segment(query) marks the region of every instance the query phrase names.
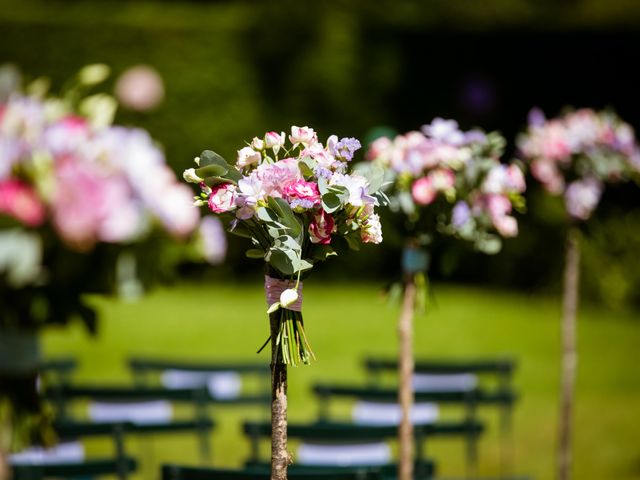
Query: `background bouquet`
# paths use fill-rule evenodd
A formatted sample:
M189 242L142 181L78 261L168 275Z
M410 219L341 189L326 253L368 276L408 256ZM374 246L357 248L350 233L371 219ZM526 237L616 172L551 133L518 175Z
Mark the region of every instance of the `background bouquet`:
M348 165L361 143L353 138L338 139L334 134L323 145L312 128L292 126L290 135L270 131L238 151L235 165L230 165L219 155L207 149L196 160L197 167L186 170L183 176L187 181L201 185L201 193L196 198L196 205L207 205L210 211L230 218L230 233L252 239L252 248L247 251L247 257L263 259L266 263L265 289L270 313L279 312L280 320L276 340L285 364L309 363L313 356L304 332L301 312L302 292L301 276L318 263L346 248L357 249L361 243L379 243L383 240L379 218L375 211L382 175L365 176L347 173Z
M530 163L531 173L542 185L547 192L553 195L563 195L566 211L570 218L577 221L587 220L599 203L605 183L618 183L629 179L640 171L640 153L632 127L610 111L597 112L590 109L581 109L569 112L559 117L547 120L541 110L533 109L529 115L529 124L527 130L518 137L518 145L522 158Z
M518 234L517 221L512 215L513 209L522 211L524 207L523 193L525 189L524 177L520 166L500 164L500 158L504 151L505 141L497 132L486 134L479 130L461 131L456 121L437 118L431 124L423 126L421 131L412 131L394 138L380 137L372 143L366 157L375 164L385 168L388 188L384 191L389 195L391 211L404 213L408 221L404 223L407 233L423 239L423 243L428 242L437 233L456 236L474 243L477 248L488 253L495 253L501 248L500 236L512 237Z
M579 290L580 234L578 227L590 218L600 201L605 184L625 181L637 176L640 169L640 151L632 127L609 111L596 112L590 109L570 111L556 118L546 120L542 112L535 109L530 112L528 129L518 137L518 147L523 158L530 163L532 174L551 195L564 195L564 206L570 223L566 237L561 335L562 344L560 409L558 432L558 478L564 480L570 478L571 466L572 421L577 364L577 317Z
M190 238L200 224L199 212L191 206L191 190L179 181L165 162L163 153L146 131L111 125L117 106L111 97L101 93L89 94L89 90L108 76L109 70L105 65L92 65L81 70L59 97L48 93L48 81L37 79L23 91L17 88L0 97L0 420L14 430L20 421L25 434L31 430L29 423L38 422L39 400L36 391L36 376L39 360L37 329L50 324L64 324L77 317L93 332L96 328L97 314L84 297L89 293L122 293L132 296L140 294L145 285L155 281L191 251L176 251L175 240ZM22 433L12 440L28 440ZM0 451L7 451L8 445L0 445Z
M399 338L399 388L398 397L402 413L399 429L399 454L398 479L407 480L413 479L413 431L411 413L414 395L413 388L413 316L416 309L423 309L425 302L429 256L423 247L432 243L438 235L453 236L472 242L476 248L487 253L495 253L501 249L500 236L512 237L518 234L517 221L512 215L512 209L524 210L524 200L521 195L525 188L524 174L516 164L506 165L499 163L506 141L497 133L486 134L479 130L461 132L456 121L437 118L421 129L391 138L381 137L371 144L367 154L373 165L384 169L391 210L403 220L400 229L406 235L402 259L403 283L394 287L395 293L404 290L402 309L398 326Z

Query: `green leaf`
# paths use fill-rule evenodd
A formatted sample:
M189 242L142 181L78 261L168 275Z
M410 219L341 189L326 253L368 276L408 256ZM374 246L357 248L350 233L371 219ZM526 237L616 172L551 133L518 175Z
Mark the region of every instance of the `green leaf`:
M240 179L244 178L243 177L242 173L232 166L231 165L225 175L228 179L233 180L236 184Z
M224 158L215 152L211 150L204 150L200 155L199 166L202 168L211 165L218 165L227 168L229 167L229 165Z
M339 209L342 205L339 197L334 193L329 192L322 196L322 207L327 213L331 213Z
M274 244L277 248L286 249L292 250L297 252L301 252L302 247L296 240L296 239L288 235L284 235L279 237L275 240Z
M342 204L344 204L348 202L350 196L349 191L346 187L338 185L333 185L328 188L328 192L336 194L340 200Z
M253 238L253 235L244 222L238 222L235 227L235 228L229 230L229 232L237 236L245 238Z
M268 201L269 207L277 213L282 224L286 225L291 231L291 236L298 238L302 232L302 225L286 200L278 198L269 197Z
M256 211L256 215L261 221L269 223L280 223L277 215L274 211L269 208L265 207L259 207Z
M293 275L296 271L294 263L294 257L287 253L292 251L283 250L279 249L272 248L270 252L268 263L281 273L284 275Z
M329 190L328 191L329 185L328 187L327 180L323 177L319 177L317 183L319 191L321 195L325 195Z
M313 268L313 263L310 262L304 259L303 258L300 262L300 271L304 271L309 270L312 268Z
M204 183L210 187L226 183L234 183L230 180L219 176L211 176L204 179Z
M382 168L378 166L372 165L370 169L367 170L365 176L367 179L369 184L368 189L368 193L372 194L380 190L383 184L385 176L385 172Z
M203 178L214 176L218 177L225 175L228 171L228 167L214 164L211 164L206 166L195 169L195 172L198 177Z
M350 249L356 251L360 250L361 242L359 235L355 234L349 234L344 237Z
M314 260L322 261L326 260L329 256L334 256L338 254L335 251L331 246L327 245L316 244L313 248L311 252L311 258Z
M247 258L259 259L263 259L265 255L264 251L260 249L248 249L245 254Z

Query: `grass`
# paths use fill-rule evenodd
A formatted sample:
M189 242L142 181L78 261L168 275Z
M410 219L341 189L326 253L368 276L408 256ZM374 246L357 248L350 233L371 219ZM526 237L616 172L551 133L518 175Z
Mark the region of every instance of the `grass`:
M439 286L428 313L415 319L415 356L459 356L511 354L517 358L516 386L522 397L516 408L513 437L507 446L512 472L538 479L553 478L559 378L559 299L456 286ZM242 284L181 285L155 291L137 303L97 299L102 316L100 336L90 339L78 326L45 334L45 352L50 355L74 354L81 363L77 381L120 382L131 380L124 361L131 354L209 359L269 360L266 350L258 357L254 352L269 335L262 286L257 282ZM594 307L583 306L579 320L579 370L575 419L575 479L640 479L640 364L637 359L640 342L640 326L632 313L613 313ZM396 351L395 326L398 312L381 298L377 285L359 284L321 285L310 280L305 287L304 311L307 333L318 359L314 365L289 369L289 417L292 421L313 419L318 408L309 390L313 381L328 380L358 383L363 381L361 358L367 354L392 356ZM131 453L142 455L144 478L155 478L159 462L198 463L197 444L193 436L181 435L174 438L158 437L150 445L134 439L128 447ZM237 466L248 456L248 444L238 428L243 418L260 416L260 411L216 410L215 416L220 426L213 434L214 464L228 466ZM500 445L496 412L486 408L481 413L489 428L480 445L480 475L497 475L500 470ZM464 444L458 440L438 440L429 445L429 454L438 461L440 475L458 475L464 472ZM108 448L106 441L91 441L86 445L90 453Z

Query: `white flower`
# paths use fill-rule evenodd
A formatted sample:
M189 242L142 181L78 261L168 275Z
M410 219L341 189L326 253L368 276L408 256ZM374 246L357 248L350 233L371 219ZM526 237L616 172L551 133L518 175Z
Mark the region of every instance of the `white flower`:
M299 297L296 289L292 288L283 291L280 297L280 303L281 307L285 308L297 301Z
M251 147L256 150L259 151L263 150L265 147L265 142L261 139L257 137L254 137L251 143Z
M198 184L204 181L204 179L200 178L195 172L195 168L188 168L190 169L186 169L183 173L183 179L189 183L193 183Z
M261 158L261 153L257 152L250 147L245 147L238 151L236 166L243 168L249 165L260 162Z
M317 143L317 136L314 130L306 126L302 127L292 126L291 129L291 134L289 135L289 139L294 146L298 144L302 144L307 147Z

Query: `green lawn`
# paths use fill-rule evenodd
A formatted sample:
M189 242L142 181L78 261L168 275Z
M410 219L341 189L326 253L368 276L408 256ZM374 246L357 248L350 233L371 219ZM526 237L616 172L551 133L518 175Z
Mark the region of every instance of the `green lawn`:
M508 445L513 471L539 479L553 478L555 434L557 423L560 307L558 299L453 286L438 286L429 313L416 319L415 348L417 357L512 354L519 360L515 383L522 397L516 408L513 439ZM255 352L269 334L261 283L226 285L182 285L155 291L137 303L98 300L102 318L100 336L89 339L80 327L47 333L44 350L50 355L73 354L82 362L77 380L103 382L129 381L125 360L131 354L213 359L268 360L267 351L256 357ZM640 350L640 325L632 314L615 313L584 306L579 319L579 370L575 435L575 478L581 480L640 479ZM396 350L395 324L398 311L384 302L376 285L349 284L325 286L310 280L305 287L304 311L307 333L318 359L314 365L289 369L289 419L296 420L313 419L318 407L309 392L310 383L322 379L357 383L364 380L360 361L365 354L393 355ZM248 445L238 429L242 418L262 415L254 409L247 412L236 410L217 410L214 415L221 426L213 433L214 464L228 466L239 465L248 455ZM156 465L164 461L191 463L198 461L196 440L187 434L174 438L158 438L150 445L134 440L128 448L143 458L144 477L155 478ZM480 411L490 430L481 443L480 474L495 475L499 472L500 450L496 412L490 409ZM428 447L430 455L437 459L441 475L463 474L464 445L460 440L438 440ZM93 441L87 444L90 452L108 448L107 442Z

